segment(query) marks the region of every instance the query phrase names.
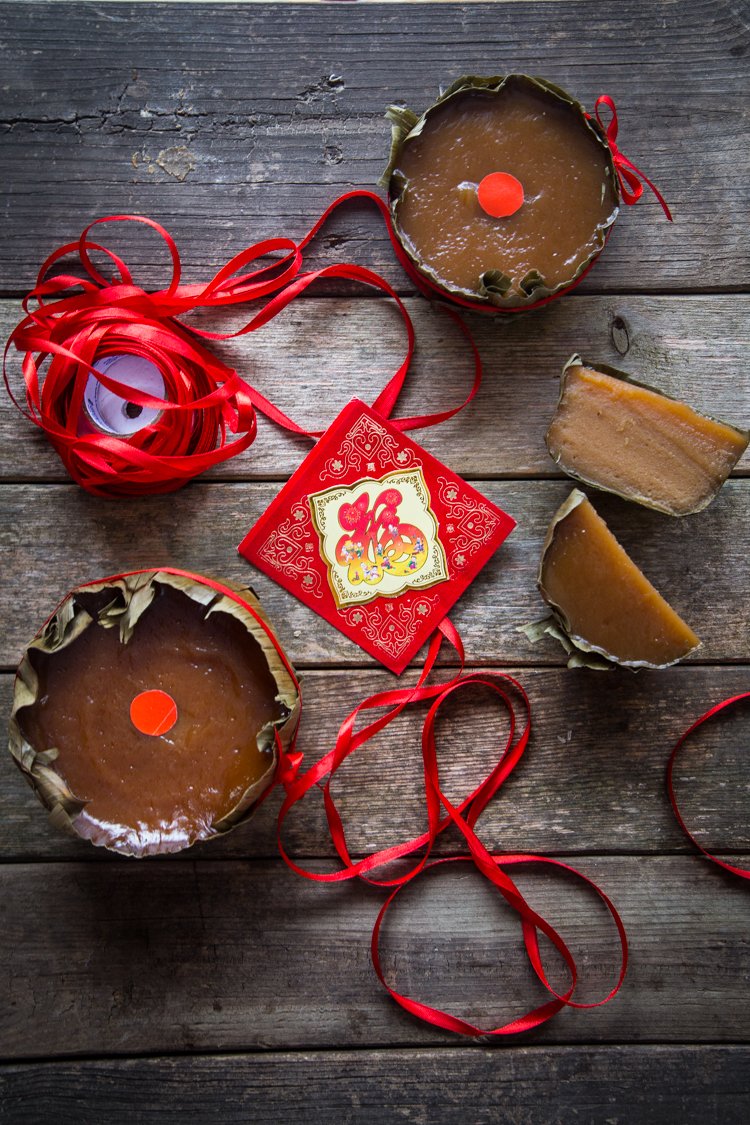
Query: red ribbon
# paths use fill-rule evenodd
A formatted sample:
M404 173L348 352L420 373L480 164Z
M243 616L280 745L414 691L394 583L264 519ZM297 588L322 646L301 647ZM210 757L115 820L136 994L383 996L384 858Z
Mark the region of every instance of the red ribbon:
M321 432L304 430L206 350L194 337L223 341L261 328L319 277L351 278L381 289L396 301L406 324L409 342L405 359L377 399L373 408L389 418L409 367L414 347L414 332L407 310L392 287L372 271L345 263L300 275L302 251L337 205L354 197L373 200L383 214L393 245L397 245L388 210L380 198L369 192L350 192L336 200L299 244L284 238L263 240L238 254L205 286L180 286L180 257L173 239L161 225L143 216L113 216L97 220L85 229L77 242L60 247L42 264L35 288L24 301L25 318L12 333L5 348L3 374L8 394L26 417L44 430L74 480L93 494L110 497L143 495L174 490L202 471L247 449L257 435L255 408L291 431L317 438ZM168 288L150 295L135 285L125 263L111 251L87 239L90 229L101 222L136 221L152 227L167 243L174 268ZM161 410L161 417L126 440L103 434L79 434L78 429L86 382L92 373L106 388L140 406ZM120 353L137 354L157 365L165 381L166 396L163 400L126 386L93 368L95 360ZM222 334L186 327L175 317L201 306L224 306L273 295L264 308L237 332ZM453 416L476 395L481 381L481 362L467 328L453 311L445 310L466 333L474 353L476 377L464 404L440 413L392 420L400 430L430 426ZM12 344L22 353L28 413L15 400L8 381L7 356ZM47 272L60 257L77 250L87 278L63 275L44 281ZM110 284L90 260L92 249L104 253L118 274ZM259 257L281 251L284 255L279 261L246 274L235 275ZM49 360L49 364L40 390L40 367ZM59 296L73 287L84 291L76 296ZM243 436L229 442L227 431Z
M597 121L604 132L612 154L623 198L628 205L633 205L639 200L643 192L643 181L648 185L660 203L669 221L674 222L670 210L659 190L655 186L619 149L616 143L618 132L618 121L614 100L607 95L602 95L597 100L595 109ZM606 105L613 115L606 130L600 115L599 105Z
M420 1020L469 1036L515 1034L540 1025L565 1007L592 1008L608 1002L619 990L627 968L628 950L624 926L611 900L596 884L569 866L551 858L521 854L492 855L485 849L474 830L478 817L523 756L530 734L530 703L522 686L508 674L489 672L464 675L464 651L460 637L452 623L445 617L431 638L427 657L416 687L381 692L365 700L341 723L335 746L300 777L303 754L295 749L298 727L293 736L289 751L285 751L276 731L279 758L273 784L259 797L257 809L279 784L287 793L278 814L277 837L281 857L294 872L317 882L341 882L358 876L375 885L395 888L379 912L372 934L371 951L376 974L394 999ZM471 861L520 915L525 945L534 970L554 999L499 1028L487 1031L397 993L386 983L379 960L378 941L383 918L397 892L422 871L449 863ZM394 720L410 703L433 700L424 724L422 739L428 830L412 840L378 851L357 862L350 858L342 822L329 788L333 775L347 757ZM601 897L615 923L623 952L618 981L605 998L589 1005L571 1000L577 981L576 963L568 947L556 930L531 908L503 868L528 863L545 863L577 875ZM487 686L499 696L509 712L510 727L506 743L494 768L467 798L454 807L440 788L434 732L437 710L455 691L471 685ZM288 811L314 787L322 789L327 820L333 844L345 867L337 872L323 874L310 872L298 866L286 853L281 842L281 828ZM166 565L155 571L196 580L237 603L253 616L272 643L302 698L299 681L270 626L240 594L217 580ZM557 993L547 980L538 945L538 930L547 936L566 962L572 982L564 994ZM436 839L450 824L457 825L468 845L471 856L427 861ZM461 668L450 682L425 687L445 637L460 656ZM370 873L421 848L426 849L411 870L401 876L378 880L369 877ZM517 720L508 689L513 687L522 698L525 715L524 727L516 740ZM354 726L360 712L385 707L392 708L355 734ZM103 584L151 571L138 569L100 580Z
M690 734L705 722L731 705L742 700L750 698L750 691L726 699L713 707L696 721L680 738L671 754L667 768L667 787L671 805L679 823L691 842L708 858L726 870L745 879L750 879L750 871L726 863L719 859L704 848L693 836L687 827L679 810L672 782L674 762L681 747Z
M279 742L280 762L277 777L287 791L278 816L277 835L281 855L294 872L317 882L339 882L358 876L377 885L395 888L380 911L373 930L371 949L376 974L394 999L405 1009L424 1021L449 1030L473 1036L517 1034L545 1022L565 1006L588 1008L608 1002L620 988L627 966L627 940L622 922L612 902L593 882L559 861L534 855L492 855L485 849L474 830L477 818L518 763L527 745L530 731L530 705L522 686L506 674L489 672L463 675L464 654L460 638L447 617L431 639L427 658L416 687L378 693L361 703L341 725L334 748L299 777L299 754L284 754ZM554 998L516 1020L492 1030L485 1030L395 992L386 982L380 965L378 943L384 914L400 889L422 871L448 863L470 861L495 885L502 896L520 915L525 944L533 969ZM347 757L395 718L409 704L425 700L434 700L424 724L422 740L428 830L417 837L355 861L350 857L342 822L329 788L334 774ZM503 868L528 862L550 864L578 875L600 896L614 920L621 943L622 957L618 980L605 999L591 1004L579 1004L571 999L578 979L573 956L559 933L531 908ZM510 733L497 763L480 785L456 807L447 799L440 786L434 738L435 717L441 705L456 691L470 685L486 686L499 695L510 714ZM312 873L300 867L286 853L280 838L281 826L289 810L314 786L322 789L330 836L345 867L333 873ZM572 979L566 993L557 993L547 980L538 945L538 930L547 936L563 957ZM423 686L436 660L443 636L453 644L461 659L461 671L449 683ZM452 823L458 827L467 843L471 856L427 862L437 836ZM395 860L412 855L417 849L424 849L412 868L401 876L375 880L372 873ZM511 686L521 694L526 715L523 729L514 743L517 721L508 690ZM384 707L392 709L354 734L355 721L361 711Z

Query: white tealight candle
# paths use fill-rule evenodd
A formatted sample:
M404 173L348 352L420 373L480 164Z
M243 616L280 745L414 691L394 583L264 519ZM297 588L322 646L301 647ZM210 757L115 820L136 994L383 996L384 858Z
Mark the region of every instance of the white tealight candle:
M102 384L92 373L88 378L84 394L84 422L96 431L110 435L127 438L157 421L163 412L155 408L144 407L117 395ZM157 398L164 398L165 388L162 374L154 363L140 356L131 354L111 355L96 361L93 365L95 370L122 384Z

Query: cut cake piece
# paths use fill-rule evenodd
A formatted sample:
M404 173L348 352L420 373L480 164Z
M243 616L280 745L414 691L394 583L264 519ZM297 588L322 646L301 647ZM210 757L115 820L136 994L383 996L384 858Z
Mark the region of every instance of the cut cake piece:
M603 370L591 368L576 354L563 369L559 401L545 440L552 458L570 477L671 515L682 516L699 511L713 499L747 447L750 434L699 413L686 404L631 379L627 374L601 364Z
M702 645L699 638L668 604L635 565L582 492L575 489L557 512L547 533L541 555L537 584L543 598L550 606L563 637L584 653L598 653L609 661L629 667L662 668L675 663ZM588 662L578 659L572 665Z

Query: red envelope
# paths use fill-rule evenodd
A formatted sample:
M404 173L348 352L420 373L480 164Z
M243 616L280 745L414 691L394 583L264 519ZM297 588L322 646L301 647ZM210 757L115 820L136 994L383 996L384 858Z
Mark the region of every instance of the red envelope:
M241 554L393 671L400 673L515 525L515 521L359 399L351 400L238 547Z

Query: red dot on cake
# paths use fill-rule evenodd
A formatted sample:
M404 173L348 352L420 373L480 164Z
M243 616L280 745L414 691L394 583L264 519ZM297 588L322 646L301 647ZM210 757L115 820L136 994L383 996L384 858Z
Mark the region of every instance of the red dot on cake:
M178 718L176 704L169 694L160 690L151 690L140 693L133 699L130 709L130 716L133 723L140 732L152 736L159 736L170 730L174 725Z
M495 172L484 177L478 186L478 198L480 205L486 213L494 217L508 217L518 211L524 201L524 194L523 187L519 180L510 174L503 172Z

